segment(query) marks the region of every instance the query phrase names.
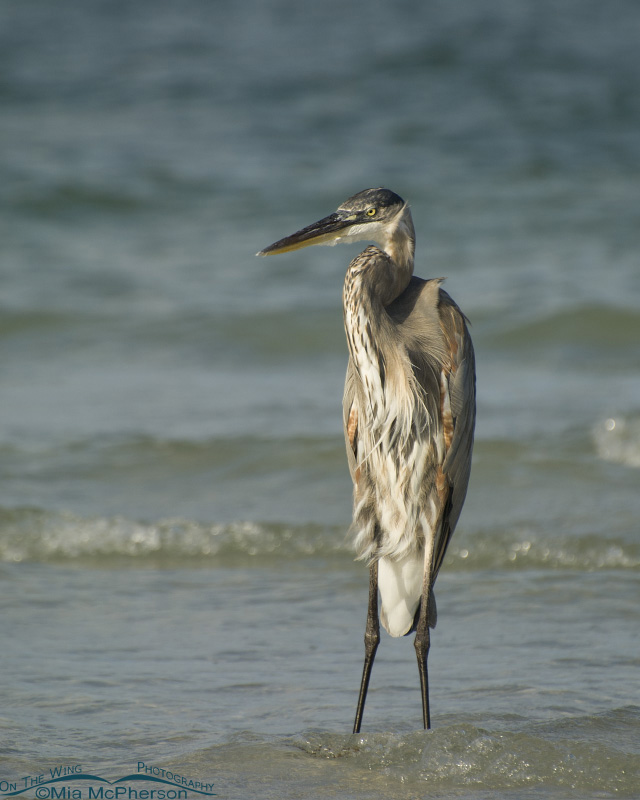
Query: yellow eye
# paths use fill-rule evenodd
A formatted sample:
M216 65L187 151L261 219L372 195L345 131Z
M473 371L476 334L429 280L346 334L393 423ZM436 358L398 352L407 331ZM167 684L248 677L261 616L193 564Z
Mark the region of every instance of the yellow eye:
M377 209L373 207L368 209L367 208L366 214L368 217L372 217L376 215L377 211Z

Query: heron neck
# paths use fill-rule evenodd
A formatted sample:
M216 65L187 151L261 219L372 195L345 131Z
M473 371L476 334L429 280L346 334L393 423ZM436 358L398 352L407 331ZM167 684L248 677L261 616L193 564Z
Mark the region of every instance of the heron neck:
M415 240L415 232L409 207L405 206L404 212L399 218L395 227L388 232L388 236L382 244L382 248L392 260L396 269L394 284L389 297L385 305L396 299L407 286L413 274L414 266Z
M401 376L395 356L395 348L391 346L395 339L395 333L391 319L385 309L384 285L367 269L358 269L358 262L372 260L382 266L389 260L378 248L370 247L355 259L347 273L343 293L344 324L349 352L363 392L364 402L362 423L375 440L380 426L387 418L389 409L387 401L397 397L397 383Z
M379 291L376 290L369 280L363 278L363 273L351 269L347 272L343 292L343 301L344 323L347 341L351 357L359 374L369 376L368 390L373 393L375 386L382 393L380 374L384 369L383 359L377 345L385 336L386 315Z
M364 251L352 261L346 275L343 290L343 306L345 326L352 356L357 364L359 360L356 354L366 339L372 344L379 339L387 322L387 315L383 308L393 301L404 289L405 285L398 289L398 274L394 264L390 264L388 259L377 247L371 246ZM372 351L376 348L364 348Z

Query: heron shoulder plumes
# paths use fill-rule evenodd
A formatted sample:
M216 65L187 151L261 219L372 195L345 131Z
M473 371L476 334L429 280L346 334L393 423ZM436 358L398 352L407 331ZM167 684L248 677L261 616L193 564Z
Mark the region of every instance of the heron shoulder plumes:
M464 502L469 477L475 418L475 369L473 349L465 318L438 280L413 278L415 235L409 206L396 194L386 189L368 189L348 199L332 214L266 248L259 255L282 253L310 245L367 240L375 242L352 260L346 272L343 294L344 322L349 356L343 403L347 455L354 488L353 526L357 556L368 561L370 573L364 668L354 730L359 731L374 657L379 641L379 617L390 635L401 636L413 630L421 683L424 726L430 725L427 668L430 633L436 619L433 586Z

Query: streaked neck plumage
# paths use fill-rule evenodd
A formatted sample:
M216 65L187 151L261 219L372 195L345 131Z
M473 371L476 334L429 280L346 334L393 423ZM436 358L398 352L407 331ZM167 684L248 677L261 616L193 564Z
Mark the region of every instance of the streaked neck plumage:
M383 355L378 346L378 342L386 340L390 334L387 329L390 324L386 314L381 313L383 308L391 303L406 289L413 274L415 241L415 234L411 214L406 204L391 222L377 227L365 226L355 234L361 238L375 241L378 249L383 251L387 258L375 254L377 249L369 247L353 260L346 273L343 294L344 320L351 355L359 372L366 372L373 368L383 384L385 372ZM364 231L369 227L368 236ZM382 385L378 390L382 395Z

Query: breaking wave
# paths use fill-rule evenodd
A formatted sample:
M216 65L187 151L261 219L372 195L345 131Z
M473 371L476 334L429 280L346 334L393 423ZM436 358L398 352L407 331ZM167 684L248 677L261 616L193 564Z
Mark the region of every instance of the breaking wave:
M640 468L640 415L622 415L617 417L607 418L593 428L593 437L598 455L604 460L634 468Z
M86 518L70 513L30 508L0 509L0 562L77 562L106 565L112 560L127 561L140 566L167 566L179 564L196 567L226 563L253 564L321 558L337 558L346 569L351 564L360 569L354 561L349 538L343 527L324 527L312 524L298 525L245 521L212 524L180 519L169 519L152 522L135 521L122 517L102 517ZM451 543L445 563L445 571L496 569L563 569L587 571L602 569L633 569L640 566L640 544L631 538L562 534L550 536L533 532L505 530L464 533Z

